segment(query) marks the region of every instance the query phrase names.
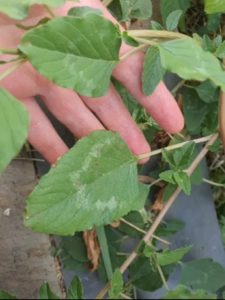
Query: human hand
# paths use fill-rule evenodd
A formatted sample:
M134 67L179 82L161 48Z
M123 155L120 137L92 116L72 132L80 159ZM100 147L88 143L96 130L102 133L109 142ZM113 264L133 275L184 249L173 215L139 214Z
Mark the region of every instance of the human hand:
M56 117L63 124L79 139L95 130L100 130L107 129L119 132L134 154L142 154L150 151L150 147L144 137L141 131L132 119L115 89L112 85L107 94L103 97L92 99L80 96L72 91L57 86L43 77L28 63L26 63L13 73L1 82L1 86L7 89L16 97L22 101L29 111L30 119L29 141L52 164L68 150L65 144L58 135L48 119L33 97L40 94L45 104ZM184 122L183 117L176 102L163 83L160 83L154 93L149 97L145 96L142 92L141 83L141 77L143 62L143 53L137 53L119 64L114 71L114 77L121 82L154 119L168 132L175 133L179 131L183 128ZM0 34L1 38L0 43L3 48L17 47L24 32L13 24L16 22L5 17L1 16L0 21ZM106 17L115 22L112 17L101 3L100 0L82 0L75 5L84 6L90 6L101 9ZM44 10L37 6L31 9L30 17L22 23L25 24L36 24L38 20L44 16ZM68 10L76 4L69 2L63 8L55 10L57 15L66 15ZM128 51L130 47L123 45L121 49L121 53ZM1 66L0 71L4 70L5 66Z

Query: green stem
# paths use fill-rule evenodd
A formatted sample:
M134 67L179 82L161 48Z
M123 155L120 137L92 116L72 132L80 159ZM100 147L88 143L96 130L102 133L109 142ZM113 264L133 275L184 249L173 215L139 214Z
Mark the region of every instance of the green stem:
M105 266L105 268L107 275L109 281L111 281L113 274L113 270L112 266L111 261L108 244L104 226L100 226L102 227L97 227L96 230L100 246L102 254L103 261Z
M19 54L18 49L14 49L0 48L0 54L5 54L14 55L18 55Z
M165 288L166 288L167 291L169 291L169 288L165 277L163 271L161 267L158 263L159 262L156 262L158 271L160 276Z
M170 151L181 148L191 142L193 142L197 144L204 143L210 140L213 136L214 135L209 135L209 136L201 138L188 141L180 143L166 147L162 149L160 149L147 153L142 154L138 156L137 157L138 160L143 160L141 159L149 158L153 156L161 154L163 151L164 150Z
M22 59L23 60L20 60L15 63L9 68L4 72L0 74L0 81L4 79L12 73L17 69L24 63L25 63L26 60Z
M55 18L55 14L54 13L48 5L44 5L44 6L46 10L50 16L51 18Z
M137 52L138 52L146 48L148 45L144 44L141 45L135 48L124 54L120 57L120 61L122 61L126 59Z
M190 39L190 37L186 35L176 32L172 32L160 30L130 30L126 32L131 36L135 38L151 38L168 39L178 39L176 38L183 39Z
M225 186L225 184L215 182L204 178L203 181L204 182L208 184L213 186L218 187L224 188Z

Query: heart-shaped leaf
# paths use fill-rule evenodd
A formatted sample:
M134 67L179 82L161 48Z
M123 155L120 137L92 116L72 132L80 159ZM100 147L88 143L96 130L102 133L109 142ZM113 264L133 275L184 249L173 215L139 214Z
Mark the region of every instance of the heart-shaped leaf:
M27 210L25 224L29 227L36 231L52 234L65 235L73 235L75 232L89 230L96 226L100 226L108 224L118 219L133 210L137 210L144 206L148 191L147 187L139 184L137 172L137 160L130 152L127 146L118 134L105 131L98 131L83 139L78 142L75 147L70 150L46 176L42 178L39 185L30 196L27 202Z
M36 69L43 75L62 87L69 88L74 90L85 96L99 97L105 94L109 86L112 72L119 60L119 52L121 44L121 35L118 29L114 24L100 16L92 13L82 17L65 17L57 18L38 28L32 30L25 35L20 48L26 55Z

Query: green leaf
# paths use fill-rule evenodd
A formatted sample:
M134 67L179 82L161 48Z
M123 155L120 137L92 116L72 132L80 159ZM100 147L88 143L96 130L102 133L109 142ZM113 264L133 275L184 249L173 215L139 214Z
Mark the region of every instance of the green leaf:
M98 97L103 95L107 92L110 82L112 71L119 60L119 52L121 44L121 36L116 25L100 16L93 14L89 14L84 17L62 17L54 19L46 24L30 31L23 37L20 49L28 58L33 65L40 73L60 86L72 89L85 96Z
M0 299L4 300L17 299L16 297L12 295L7 292L0 290Z
M182 265L181 278L180 283L189 287L193 289L202 289L214 293L216 292L225 285L225 269L218 263L214 262L210 259L202 259L198 260L184 264Z
M5 14L14 19L22 20L23 19L27 16L29 9L29 7L35 4L42 4L54 7L56 7L64 4L65 0L19 0L21 1L15 0L1 0L0 5L0 12L4 13Z
M160 0L161 11L164 23L165 24L168 17L172 12L178 10L182 10L182 11L184 14L191 5L191 0Z
M39 299L43 300L48 299L60 299L59 297L52 292L50 288L48 283L45 283L45 285L44 283L40 289L39 294Z
M217 295L210 294L203 290L197 290L193 291L188 288L188 287L181 285L179 285L175 290L171 291L168 292L167 295L162 298L165 299L210 299L217 299Z
M117 269L114 273L111 282L111 288L109 292L109 299L120 299L120 295L123 291L123 286L124 284L123 277L119 269Z
M224 0L205 0L205 10L207 14L208 14L221 13L219 12L224 13L225 11L225 4Z
M225 40L217 49L215 53L215 54L217 57L222 59L225 58Z
M96 9L88 6L83 6L81 7L75 7L69 10L68 14L69 16L80 17L84 17L90 14L95 14L101 16L103 15L102 11L100 9Z
M78 278L77 276L73 279L68 291L68 298L66 299L73 299L75 300L80 299L84 299L84 293L82 284L79 278L79 276Z
M157 259L158 263L162 266L166 266L168 265L175 264L182 260L185 255L189 253L192 248L192 246L188 246L190 247L186 247L178 249L171 251L173 250L164 250L163 252L155 254L157 255Z
M159 48L160 52L162 66L168 71L175 73L184 79L189 80L193 80L204 81L208 79L212 81L215 85L220 87L225 90L225 73L222 69L221 65L218 59L211 53L204 51L195 40L189 38L183 39L175 40L163 43L157 46Z
M138 210L143 207L148 193L148 188L144 185L139 185L137 171L137 160L131 153L124 141L115 133L104 131L97 131L79 141L58 163L47 175L42 178L39 185L27 200L27 212L25 222L26 225L36 231L60 235L73 235L75 232L89 230L96 226L100 226L109 224L132 211Z
M181 148L176 150L172 151L173 159L177 168L182 169L186 169L191 163L194 157L194 156L196 149L196 144L193 142L189 142Z
M162 287L163 283L157 268L156 265L151 264L149 258L143 257L138 257L135 261L131 266L129 270L129 279L132 284L136 287L145 291L151 291L149 292L155 291ZM168 276L171 270L167 267L163 267L162 270L164 275L166 279L167 280L169 276Z
M154 21L151 21L151 29L154 30L164 30L163 26L158 22Z
M21 149L27 137L29 120L28 119L28 114L23 105L18 102L16 98L11 95L4 89L0 89L0 137L1 135L0 142L0 173L5 169L10 162L18 153Z
M134 47L138 47L139 45L139 44L133 37L129 36L127 32L126 31L122 33L122 38L125 43Z
M170 170L160 173L159 177L163 180L169 183L174 184L176 183L173 177L174 173L174 171Z
M122 18L120 21L128 21L132 19L146 20L147 19L151 18L152 14L152 5L151 0L120 0L120 2Z
M194 89L197 91L198 95L203 101L203 102L208 103L218 102L220 92L218 88L212 83L208 80L202 83L197 87Z
M140 106L140 105L134 98L120 82L113 78L112 81L117 91L120 95L125 105L129 111L135 121L137 122L142 118L143 112L143 107Z
M181 171L177 172L174 172L174 176L173 174L174 179L178 185L185 193L185 194L190 195L191 193L191 179L189 175L185 172Z
M174 11L169 14L166 20L166 26L167 30L171 31L175 30L178 26L180 19L183 14L183 11L179 9Z
M142 79L143 90L144 94L149 95L151 95L155 90L158 85L163 78L164 77L165 71L162 66L161 63L160 53L158 48L156 47L150 47L147 52L145 56L144 65L144 69Z
M186 124L187 129L189 133L194 134L200 134L202 130L202 127L207 115L208 109L207 105L203 103L203 102L200 98L197 93L194 89L187 89L185 88L183 92L184 104L184 113Z
M73 236L75 237L66 237L62 238L62 240L60 246L66 253L70 255L70 257L77 261L83 263L88 263L87 250L83 239L84 238L78 235Z

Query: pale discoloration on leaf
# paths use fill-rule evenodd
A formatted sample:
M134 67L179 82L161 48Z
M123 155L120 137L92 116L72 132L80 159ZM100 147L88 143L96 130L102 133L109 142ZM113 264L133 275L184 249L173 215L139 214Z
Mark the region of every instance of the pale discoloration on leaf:
M65 235L72 235L77 231L91 230L94 226L99 226L110 224L114 221L125 215L130 211L140 209L144 204L148 192L148 188L138 182L137 165L136 158L132 155L127 146L117 134L104 131L100 131L94 133L78 142L76 146L58 162L57 166L51 170L49 174L42 178L39 185L30 196L27 202L27 210L26 225L36 231L54 234Z

